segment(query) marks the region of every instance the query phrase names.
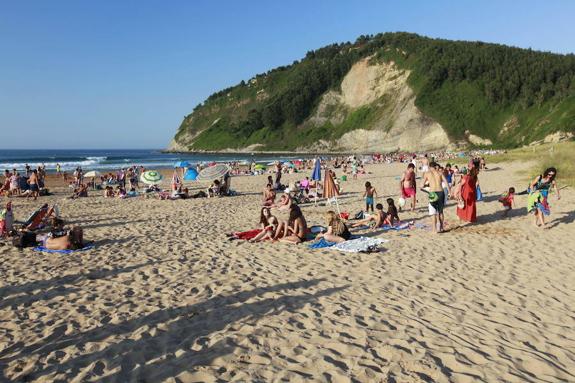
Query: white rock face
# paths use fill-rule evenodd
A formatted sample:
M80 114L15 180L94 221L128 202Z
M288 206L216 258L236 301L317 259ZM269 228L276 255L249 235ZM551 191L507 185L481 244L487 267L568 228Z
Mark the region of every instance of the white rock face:
M314 116L310 117L309 122L318 126L329 120L334 125L340 124L345 119L345 114L363 106L370 105L383 108L384 112L369 130L360 129L349 132L333 143L323 142L310 144L307 148L322 148L327 150L354 151L370 151L368 152L403 150L433 150L447 147L451 142L440 124L423 114L415 105L415 94L406 82L411 72L399 69L394 63L369 64L371 59L367 58L355 64L342 81L341 92L330 91L323 96Z

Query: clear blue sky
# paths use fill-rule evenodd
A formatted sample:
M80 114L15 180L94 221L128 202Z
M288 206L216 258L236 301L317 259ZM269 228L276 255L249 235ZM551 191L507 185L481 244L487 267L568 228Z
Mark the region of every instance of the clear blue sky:
M310 1L191 1L104 0L92 1L60 0L16 1L0 0L0 148L161 148L166 146L185 115L213 92L304 56L306 52L334 42L353 41L360 35L391 31L405 31L449 39L478 40L562 53L575 53L575 1L492 1L478 0L430 1Z

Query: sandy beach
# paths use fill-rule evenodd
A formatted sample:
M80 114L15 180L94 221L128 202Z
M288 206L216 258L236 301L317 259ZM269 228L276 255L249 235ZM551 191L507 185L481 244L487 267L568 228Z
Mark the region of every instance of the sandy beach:
M232 187L241 194L233 197L172 201L138 198L124 200L103 198L100 192L78 200L64 199L69 193L63 186L55 189L56 194L36 201L13 199L16 218L23 219L43 202L58 203L62 217L69 223L84 226L86 239L95 241L95 249L66 255L42 253L0 245L0 381L221 382L325 381L329 382L575 382L575 213L572 208L575 197L570 189L563 189L561 201L550 195L552 210L547 229L536 228L526 212L526 196L516 197L517 208L504 220L498 196L511 186L523 191L526 184L520 172L529 169L530 163L499 163L479 176L486 200L478 203L478 223L460 227L452 201L446 211L448 233L435 235L425 228L376 234L388 240L381 253L351 254L329 249L309 249L307 244L228 242L225 233L256 228L266 176L234 176ZM363 208L362 192L366 181L372 182L380 196L397 198L398 177L404 169L404 164L367 165L368 175L344 182L340 208L353 214ZM400 213L400 219L429 224L426 197L420 194L417 213ZM330 208L311 204L301 207L310 224L324 224L323 214ZM310 174L285 175L284 183Z

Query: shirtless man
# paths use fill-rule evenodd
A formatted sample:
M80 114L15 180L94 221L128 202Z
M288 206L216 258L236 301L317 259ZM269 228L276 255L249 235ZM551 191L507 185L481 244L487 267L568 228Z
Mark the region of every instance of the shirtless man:
M437 233L437 222L439 218L439 232L443 232L444 218L443 210L445 202L445 194L442 185L442 181L447 185L447 181L442 173L437 170L437 163L432 162L428 171L423 176L423 184L429 186L430 199L434 201L429 203L433 210L429 212L433 217L433 229L434 233ZM448 185L448 194L450 191Z
M413 163L409 163L407 169L404 173L402 178L400 182L400 188L401 196L405 199L411 199L411 211L415 211L416 201L416 183L415 166Z
M30 194L28 194L27 199L31 196L33 196L35 201L39 195L38 175L36 169L34 169L31 173L29 178L28 181L30 188Z

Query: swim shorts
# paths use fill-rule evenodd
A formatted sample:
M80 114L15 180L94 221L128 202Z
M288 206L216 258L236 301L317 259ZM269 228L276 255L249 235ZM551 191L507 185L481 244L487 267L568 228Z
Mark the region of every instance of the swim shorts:
M443 211L445 203L445 193L442 191L438 191L434 193L437 195L437 200L433 201L435 202L430 202L430 204L435 210L437 215L443 213Z
M402 193L404 198L408 198L412 197L416 195L416 189L414 188L403 188Z

